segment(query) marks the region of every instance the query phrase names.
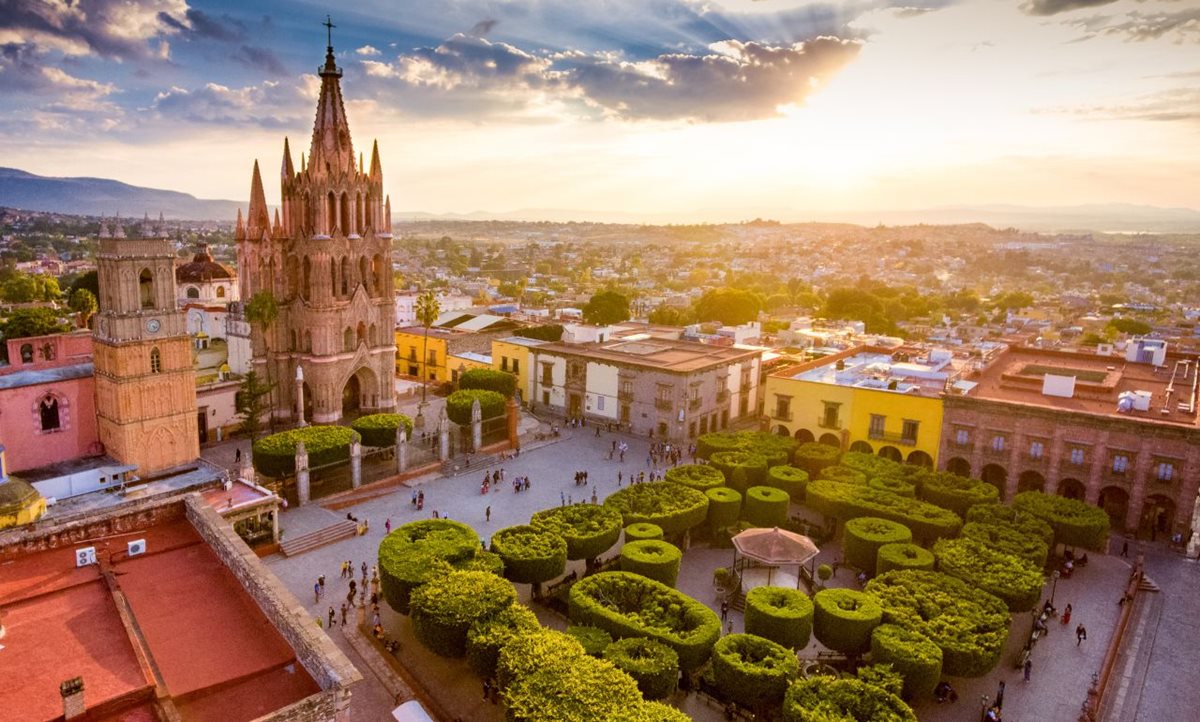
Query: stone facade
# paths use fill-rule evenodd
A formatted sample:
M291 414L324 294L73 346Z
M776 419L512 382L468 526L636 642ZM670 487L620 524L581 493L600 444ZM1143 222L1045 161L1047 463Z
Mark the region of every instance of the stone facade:
M384 196L381 164L376 143L368 171L360 155L355 158L340 88L341 70L336 66L331 46L319 71L321 88L308 160L302 153L297 173L285 138L281 175L282 212L270 219L257 162L253 170L249 210L244 220L239 212L237 231L240 296L244 303L231 308L235 315L243 314L256 295L265 292L274 297L279 316L268 326L252 322L253 369L275 382L274 414L281 419L297 418L296 369L303 369L303 420L321 423L334 422L350 411L387 411L394 408L394 282L391 267L391 201Z

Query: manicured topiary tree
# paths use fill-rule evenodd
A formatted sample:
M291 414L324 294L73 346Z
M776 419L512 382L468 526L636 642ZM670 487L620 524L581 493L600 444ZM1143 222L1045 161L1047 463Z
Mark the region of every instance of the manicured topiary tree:
M872 478L893 472L903 464L872 454L851 451L843 454L839 462L841 466L847 467L861 472L868 478Z
M764 485L779 489L788 494L792 501L798 503L803 501L805 489L810 479L807 472L794 466L778 465L768 469L766 480Z
M712 669L716 685L725 698L753 709L760 709L781 703L789 683L797 676L799 664L794 652L772 641L750 634L730 634L721 638L713 648Z
M255 471L275 479L295 475L295 453L298 443L303 442L307 453L310 468L334 464L348 460L350 443L359 436L353 429L341 426L308 426L265 436L252 444L252 460Z
M630 485L606 497L603 504L620 512L625 526L640 522L648 522L660 526L667 537L680 534L706 520L708 499L702 492L665 481Z
M752 486L746 491L744 503L742 509L742 517L748 522L757 527L783 527L787 522L790 500L789 495L781 490L765 486Z
M760 485L766 480L767 466L766 457L756 453L744 451L725 451L712 454L709 460L710 465L722 473L728 486L743 493L748 486ZM735 470L741 470L741 474L735 474Z
M467 635L472 625L494 617L517 601L516 591L508 581L487 572L465 571L454 571L431 580L413 592L411 598L412 629L418 641L439 656L460 657L465 654Z
M1013 500L1013 508L1041 519L1050 525L1054 533L1054 543L1074 547L1081 547L1101 551L1108 538L1110 519L1103 509L1084 502L1063 497L1047 495L1041 492L1030 491L1017 494Z
M491 551L504 560L504 576L514 582L534 585L534 596L538 595L540 584L564 573L567 557L567 545L562 537L552 532L540 530L530 525L518 525L499 530L491 536Z
M558 534L566 541L568 560L586 560L589 571L594 565L595 559L607 551L619 540L622 527L622 515L611 507L591 504L575 504L566 506L554 507L534 513L529 524L533 527Z
M396 445L396 433L398 428L403 427L408 438L412 438L413 421L408 417L402 414L388 413L380 413L360 417L351 424L351 428L360 434L363 445L373 447L388 447Z
M595 721L616 719L627 710L645 703L634 679L605 660L584 656L566 669L540 669L523 676L511 684L504 694L507 717L515 722L536 722L542 720L564 720Z
M666 645L650 639L631 637L614 642L605 649L602 657L616 667L633 677L645 698L653 700L666 698L675 691L679 675L679 659L675 651Z
M972 539L996 551L1014 556L1023 560L1037 570L1045 566L1049 551L1048 542L1029 524L1018 526L1014 523L1000 523L968 522L962 529L961 538ZM1040 520L1029 518L1028 520L1049 531L1049 526Z
M882 624L873 630L871 641L871 660L877 664L889 664L904 679L902 696L906 699L911 699L918 695L928 695L941 679L943 655L941 649L924 635L894 624Z
M993 669L998 662L1009 632L1010 613L1004 602L997 597L943 573L911 570L897 570L881 574L867 583L866 592L876 599L883 608L885 622L898 625L928 638L943 651L943 673L950 676L979 677Z
M473 563L480 550L479 538L472 528L460 522L446 519L434 519L408 523L396 528L384 538L379 547L379 563L382 595L393 609L403 614L409 614L409 600L411 592L434 577L444 575L453 569Z
M541 628L536 616L528 607L520 604L513 604L492 617L475 622L468 630L465 649L468 666L481 678L488 679L495 675L497 662L501 649L515 638L528 634Z
M826 467L836 464L841 454L840 448L814 442L809 442L800 445L793 454L793 464L807 472L811 478L816 478L820 471Z
M881 688L856 679L817 677L794 682L787 690L782 710L782 722L917 722L917 718L910 707L895 695Z
M740 515L742 500L742 495L735 490L727 487L718 487L705 492L709 502L707 513L707 521L709 529L715 530L731 526L736 522Z
M828 648L850 655L861 654L869 649L871 631L882 622L882 610L876 598L863 592L847 589L836 588L821 590L814 595L814 632L818 640Z
M916 488L915 484L899 476L888 476L886 475L870 478L867 483L870 488L885 491L909 498L915 498L916 494Z
M669 468L664 475L664 480L701 491L705 491L709 489L724 486L727 481L719 468L710 465L700 464L688 464Z
M935 564L935 559L932 552L916 544L910 543L893 543L880 546L877 553L875 574L880 574L897 569L911 569L933 571Z
M867 482L867 476L862 472L845 466L837 465L832 465L824 468L816 474L816 478L840 482L844 483L865 485Z
M664 537L663 529L658 525L646 522L640 522L628 525L625 529L625 539L626 543L645 540L662 540Z
M751 589L745 596L744 626L746 633L759 636L791 649L803 649L808 645L812 629L814 610L813 602L800 590L777 587L762 586Z
M475 400L479 401L481 409L481 419L488 419L501 416L505 413L506 397L498 392L479 389L461 389L450 394L446 400L446 414L451 421L461 426L468 426L471 422L471 410Z
M859 666L855 673L855 678L870 685L881 688L890 693L898 696L902 695L904 681L902 676L894 670L891 664L886 664L872 663L874 664Z
M900 496L863 485L849 484L818 479L810 483L806 491L806 505L832 519L846 520L862 516L871 516L888 519L903 524L911 529L915 538L924 542L931 542L939 538L956 536L961 528L963 520L954 512L920 500Z
M611 722L692 722L692 718L680 710L664 702L648 700L619 711Z
M876 573L877 556L879 548L887 544L908 543L912 541L912 532L904 525L890 520L873 517L858 517L845 522L843 548L846 562L872 576Z
M741 432L717 432L701 435L697 440L697 457L710 460L712 453L727 451L742 451L749 452L765 457L769 466L788 464L798 443L795 439L765 432L751 431Z
M587 654L594 657L602 656L604 651L613 641L612 636L606 631L595 627L585 626L568 626L565 633L580 642Z
M636 573L671 587L675 586L683 553L675 546L662 540L642 540L625 543L620 554L620 571Z
M921 478L917 492L918 497L930 503L952 510L960 516L965 516L972 505L995 503L999 500L999 490L994 486L978 479L973 479L948 472L930 472Z
M458 382L459 389L468 389L489 390L500 394L507 398L512 396L516 389L516 376L507 372L491 369L476 368L468 370L460 374Z
M744 441L738 432L713 432L699 436L697 442L697 457L705 460L709 459L712 453L724 451L733 451L742 449Z
M1030 611L1039 600L1045 581L1040 569L1024 559L995 549L971 538L942 539L934 544L933 551L940 571L963 580L970 586L989 592L1004 601L1011 612Z
M501 647L496 666L496 679L502 689L507 689L516 681L540 670L552 670L563 674L575 664L588 657L582 645L574 638L560 631L540 627L525 634L517 636Z

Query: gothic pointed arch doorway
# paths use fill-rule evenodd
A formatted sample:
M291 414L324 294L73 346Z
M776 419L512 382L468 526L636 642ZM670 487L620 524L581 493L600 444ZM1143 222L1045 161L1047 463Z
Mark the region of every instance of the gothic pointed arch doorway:
M376 375L368 368L364 366L358 369L348 379L343 389L342 410L344 417L375 409L379 401Z

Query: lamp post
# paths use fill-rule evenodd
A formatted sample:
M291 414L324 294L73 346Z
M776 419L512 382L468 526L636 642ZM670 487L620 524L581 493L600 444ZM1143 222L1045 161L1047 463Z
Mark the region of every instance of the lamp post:
M986 722L987 718L987 714L990 697L985 694L981 696L981 707L980 722Z
M1054 570L1052 573L1052 591L1050 599L1051 608L1054 604L1057 582L1061 575L1059 570Z

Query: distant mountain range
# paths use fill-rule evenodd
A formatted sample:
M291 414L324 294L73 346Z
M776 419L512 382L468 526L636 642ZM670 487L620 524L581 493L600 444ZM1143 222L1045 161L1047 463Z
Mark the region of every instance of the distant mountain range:
M468 213L435 214L419 212L400 212L393 215L398 220L429 221L579 221L658 224L691 222L688 218L702 218L715 222L736 222L756 216L788 222L840 222L871 226L879 224L891 225L984 223L995 227L1050 232L1090 231L1120 233L1200 233L1200 210L1113 203L1070 206L1038 207L1010 205L955 206L913 210L812 212L783 209L765 209L748 213L734 209L710 209L692 214L644 214L615 211L593 211L533 208L502 212L477 211ZM134 186L110 179L45 177L10 168L0 168L0 207L80 215L119 215L135 218L147 213L175 219L233 221L240 203L234 201L199 199L187 193Z

